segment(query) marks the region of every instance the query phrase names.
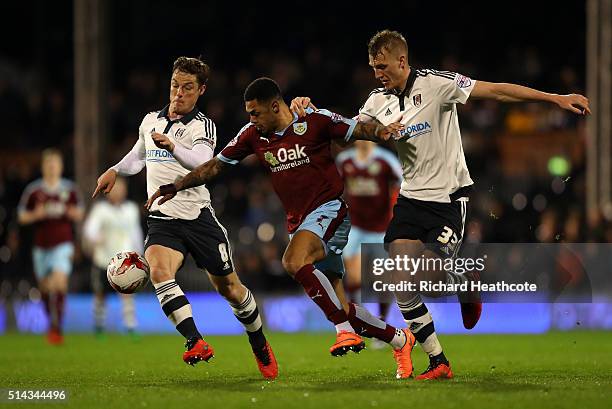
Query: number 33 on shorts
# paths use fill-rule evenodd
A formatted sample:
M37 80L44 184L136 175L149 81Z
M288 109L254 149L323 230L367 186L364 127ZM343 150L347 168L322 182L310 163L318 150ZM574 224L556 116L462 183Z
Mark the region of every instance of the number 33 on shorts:
M458 240L458 238L456 234L450 227L446 226L444 226L442 233L437 237L437 241L443 244L448 244L450 241L450 244L456 244Z

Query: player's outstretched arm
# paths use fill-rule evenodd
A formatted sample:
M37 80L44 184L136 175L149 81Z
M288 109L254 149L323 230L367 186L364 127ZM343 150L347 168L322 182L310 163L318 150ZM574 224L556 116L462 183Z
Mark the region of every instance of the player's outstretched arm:
M182 178L171 184L161 186L148 200L144 206L149 210L158 197L162 197L159 202L160 205L174 197L178 191L185 190L194 187L206 184L216 176L222 170L225 164L216 157L197 167Z
M121 161L106 171L98 178L96 187L91 197L94 198L101 192L108 194L112 189L115 183L118 174L122 176L130 176L138 173L146 166L145 155L145 145L140 137L133 147L124 157Z
M107 195L112 189L116 180L117 173L114 169L110 168L101 175L99 177L97 180L97 185L92 195L92 199L96 197L100 192L102 192Z
M403 124L396 122L385 126L378 121L372 121L370 122L358 122L353 131L351 139L358 140L366 140L376 142L386 141L392 138L397 139L401 138L401 132L404 128Z
M472 98L493 99L502 102L513 102L540 101L553 103L564 109L571 111L578 114L590 114L589 100L582 95L576 94L563 95L548 93L520 85L507 83L494 83L482 81L477 81L470 95Z
M197 167L178 181L174 183L177 192L183 190L202 185L207 183L219 174L226 164L217 158L215 157L205 163Z

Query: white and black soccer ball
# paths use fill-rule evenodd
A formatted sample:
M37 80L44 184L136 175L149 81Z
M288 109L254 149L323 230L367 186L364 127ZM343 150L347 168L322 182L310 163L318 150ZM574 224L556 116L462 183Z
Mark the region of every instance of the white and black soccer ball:
M145 286L149 280L150 269L148 264L144 257L136 252L130 251L116 254L111 260L107 268L107 279L112 288L121 293L126 294L130 294L139 290Z

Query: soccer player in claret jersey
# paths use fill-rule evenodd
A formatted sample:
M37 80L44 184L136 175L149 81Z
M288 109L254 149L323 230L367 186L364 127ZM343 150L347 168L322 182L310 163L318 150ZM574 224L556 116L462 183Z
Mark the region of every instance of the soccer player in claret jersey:
M347 202L351 223L351 229L346 247L343 252L343 256L346 268L345 287L350 298L356 303L361 303L361 244L383 244L385 232L392 215L392 208L397 198L400 183L402 179L402 171L401 166L395 154L370 141L356 141L354 146L341 152L336 158L336 163L339 171L345 182L345 188L344 197ZM389 302L379 302L379 317L384 321L389 309ZM377 349L386 346L375 338L370 346Z
M456 256L463 238L466 209L472 184L462 148L456 104L465 104L469 98L489 99L506 102L538 101L551 103L577 114L590 114L588 98L577 94L561 95L548 93L514 84L477 81L460 74L452 72L412 68L408 62L408 45L402 34L396 31L384 30L372 36L368 46L369 63L376 78L384 87L373 90L359 112L359 121L383 125L400 121L405 127L400 138L394 138L404 177L394 213L385 236L391 257L402 254L411 257L444 258ZM396 293L398 305L408 326L430 359L430 366L416 379L443 379L452 377L452 371L436 335L432 317L418 293ZM473 328L479 320L482 308L477 294L462 294L460 298L463 323L467 329ZM447 283L456 284L480 278L441 271ZM310 98L295 98L291 105L301 114L300 108L310 107Z
M255 154L261 163L270 170L273 185L285 208L290 241L282 260L285 269L294 278L336 327L337 337L329 352L334 356L344 355L349 351L358 352L365 347L363 340L355 331L384 340L393 346L398 367L397 377L409 377L412 373L412 363L409 358L414 340L410 332L398 330L373 316L365 309L346 302L341 278L344 272L341 255L350 227L346 206L340 198L343 191L343 183L330 152L330 144L333 139L346 140L357 139L386 140L403 128L398 124L383 126L376 124L364 124L324 110L316 112L309 110L304 119L299 122L297 115L291 112L283 100L280 89L271 78L259 78L249 85L244 93L245 107L251 122L243 127L235 138L213 159L172 184L164 185L150 197L147 206L165 203L184 190L207 183L226 166L236 164L250 154Z
M210 195L205 186L198 186L178 195L177 200L165 204L157 203L149 207L148 232L145 242L145 257L150 266L152 282L162 309L181 335L186 338L186 351L183 355L184 362L193 365L202 360L207 361L213 357L213 349L202 337L193 319L191 306L175 279L176 274L188 253L192 255L198 267L206 270L213 286L229 303L236 318L244 325L260 371L266 379L276 378L278 374L277 363L272 350L263 333L261 318L253 295L242 283L234 270L230 244L224 227L219 223L210 202ZM180 57L174 62L170 84L170 103L160 111L147 114L141 123L138 140L130 152L117 164L100 176L93 196L102 191L108 193L113 188L117 175L127 176L137 174L146 166L148 194L152 194L159 185L172 182L211 158L216 144L216 132L214 123L198 110L196 103L205 90L210 68L198 58Z
M62 177L63 162L61 153L55 149L46 149L42 154L42 178L29 184L22 195L18 210L18 219L20 224L34 224L33 267L50 325L47 337L48 343L59 344L63 343L62 324L66 294L68 290L68 280L72 270L72 260L74 252L72 224L81 220L83 216L83 208L74 183Z

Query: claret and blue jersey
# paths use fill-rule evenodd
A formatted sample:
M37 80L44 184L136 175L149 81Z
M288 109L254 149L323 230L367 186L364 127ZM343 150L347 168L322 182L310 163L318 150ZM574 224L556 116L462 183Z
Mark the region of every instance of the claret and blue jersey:
M308 214L324 203L340 198L343 192L343 180L339 174L330 150L331 140L336 139L350 140L357 122L326 110L316 110L308 109L305 118L298 118L296 114L293 121L284 130L263 135L251 123L244 126L237 135L217 156L219 160L231 164L236 164L250 154L255 154L261 163L270 170L274 188L284 206L287 216L288 229L290 233L294 232Z

